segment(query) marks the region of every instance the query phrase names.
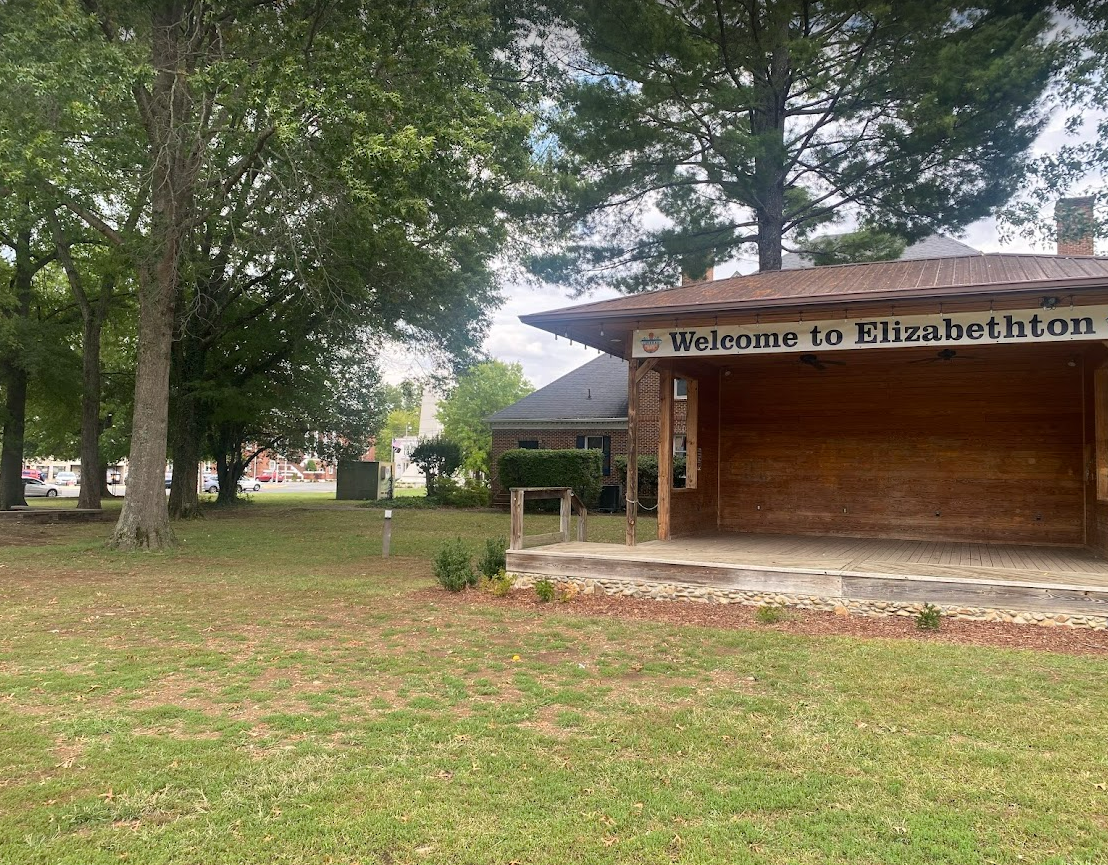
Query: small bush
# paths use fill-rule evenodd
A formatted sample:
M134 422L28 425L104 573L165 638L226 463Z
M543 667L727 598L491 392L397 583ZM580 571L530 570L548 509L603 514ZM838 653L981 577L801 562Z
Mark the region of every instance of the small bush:
M538 581L534 584L534 588L539 601L545 603L553 601L556 594L556 590L554 584L549 580L544 579Z
M499 573L486 580L487 586L487 590L495 597L504 597L508 595L512 589L514 582L514 578L507 574L502 569Z
M760 624L770 625L779 623L786 620L788 617L787 611L782 607L769 605L759 606L755 614L755 620Z
M443 477L436 482L434 495L430 499L438 506L458 508L470 508L487 507L490 502L490 492L488 487L482 483L471 479L467 480L464 485L458 484L453 478Z
M927 602L917 616L916 621L917 628L921 630L939 630L941 623L941 613L939 608Z
M484 553L478 564L478 571L485 576L491 578L504 571L506 567L506 558L507 540L502 537L486 539Z
M477 576L473 569L470 555L463 541L459 538L448 542L440 549L433 562L433 571L436 579L442 587L452 592L457 592L476 584Z

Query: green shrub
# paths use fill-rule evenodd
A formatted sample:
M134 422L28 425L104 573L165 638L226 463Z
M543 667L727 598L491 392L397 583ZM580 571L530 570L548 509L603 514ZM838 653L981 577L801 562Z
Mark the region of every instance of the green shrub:
M927 602L917 616L916 621L917 628L921 630L939 630L941 623L941 612L939 608Z
M434 495L429 498L436 504L443 507L464 508L488 507L490 500L489 487L478 481L471 479L467 479L464 485L449 477L443 477L436 482Z
M359 507L378 509L406 510L411 509L433 509L439 507L437 500L428 498L424 496L398 496L392 499L368 500L357 505Z
M656 456L648 456L640 455L638 459L638 490L640 498L656 498L658 489L658 461ZM673 464L673 482L675 487L682 488L684 484L686 461L684 457L674 457ZM627 470L627 455L618 455L614 457L615 471L617 477L625 478Z
M564 450L514 449L503 452L498 461L499 476L502 487L570 487L588 508L593 508L598 503L602 484L603 454L598 450L568 449Z
M477 576L473 569L470 555L463 541L459 538L448 542L440 549L433 562L433 572L440 585L451 592L457 592L476 584Z
M486 539L484 553L478 564L478 571L487 577L492 578L498 574L503 573L506 567L506 552L508 544L506 539L502 537Z
M497 574L485 580L487 589L494 597L506 597L510 592L514 583L514 578L501 570Z
M544 603L548 603L554 600L556 593L554 584L550 580L545 579L537 581L534 585L534 588L539 601Z
M787 612L783 607L770 605L759 606L755 614L755 619L759 624L772 625L787 620L788 616Z

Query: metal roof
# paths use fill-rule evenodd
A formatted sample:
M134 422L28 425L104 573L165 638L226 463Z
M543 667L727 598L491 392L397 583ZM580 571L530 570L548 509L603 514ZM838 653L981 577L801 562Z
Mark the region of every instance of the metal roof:
M1108 257L992 253L980 255L839 265L766 272L692 284L522 316L520 320L540 327L554 321L580 319L614 319L661 314L709 312L884 300L931 299L941 297L1108 286Z
M907 245L902 253L896 260L902 261L935 258L943 258L973 256L980 256L982 252L953 238L936 234ZM816 266L807 255L800 253L787 253L782 256L782 270L792 270Z
M589 362L492 415L488 419L493 426L505 427L509 421L514 426L527 421L556 421L610 419L618 423L625 423L627 416L627 362L620 358L602 355Z

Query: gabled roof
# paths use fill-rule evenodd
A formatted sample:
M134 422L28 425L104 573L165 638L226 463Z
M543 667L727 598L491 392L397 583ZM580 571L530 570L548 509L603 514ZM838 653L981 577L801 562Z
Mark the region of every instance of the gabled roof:
M691 284L522 316L521 321L541 327L576 319L616 319L663 314L720 312L727 310L752 310L865 301L922 299L1108 286L1108 257L992 253L983 255L839 265L767 272Z
M513 427L529 421L560 421L613 419L625 423L627 415L627 363L620 358L603 354L487 418L493 426L505 427L510 421Z
M980 251L953 238L935 234L908 245L896 260L902 261L935 258L947 258L983 255ZM782 270L790 270L808 268L815 266L808 256L802 253L787 253L782 256Z

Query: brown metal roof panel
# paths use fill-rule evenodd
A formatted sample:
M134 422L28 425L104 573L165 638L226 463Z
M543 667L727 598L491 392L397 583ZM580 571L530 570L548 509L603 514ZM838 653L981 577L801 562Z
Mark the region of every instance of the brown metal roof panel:
M540 314L576 317L628 311L661 312L673 308L780 301L785 304L805 299L855 298L869 294L918 296L932 289L941 291L974 286L984 291L1001 291L1005 286L1043 283L1046 289L1052 281L1101 278L1108 281L1108 257L1063 257L1043 255L988 254L945 259L923 259L822 267L762 273L682 286L650 293L588 303Z

